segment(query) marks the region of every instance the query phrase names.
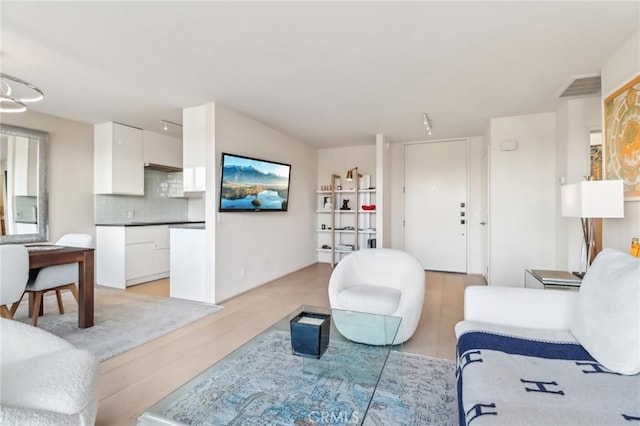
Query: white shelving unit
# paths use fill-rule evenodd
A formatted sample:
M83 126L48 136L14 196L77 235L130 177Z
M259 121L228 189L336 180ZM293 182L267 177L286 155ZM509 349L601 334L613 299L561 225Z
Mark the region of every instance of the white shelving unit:
M340 180L339 176L333 174L332 179L331 190L324 190L316 191L317 197L317 243L318 261L328 263L334 266L345 256L357 250L371 246L370 240L376 240L376 210L364 210L362 206L376 205L375 189L359 189L357 180L352 181L355 188L336 190ZM342 209L346 199L348 209Z

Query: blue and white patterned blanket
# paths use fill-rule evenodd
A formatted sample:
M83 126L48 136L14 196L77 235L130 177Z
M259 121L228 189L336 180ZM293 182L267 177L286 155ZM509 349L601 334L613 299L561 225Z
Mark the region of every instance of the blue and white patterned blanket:
M582 346L574 340L568 331L564 337L553 331L514 329L517 333L508 333L509 329L487 331L470 323L459 332L458 341L457 378L460 425L480 426L485 425L615 425L640 426L640 375L626 376L611 372L596 362Z

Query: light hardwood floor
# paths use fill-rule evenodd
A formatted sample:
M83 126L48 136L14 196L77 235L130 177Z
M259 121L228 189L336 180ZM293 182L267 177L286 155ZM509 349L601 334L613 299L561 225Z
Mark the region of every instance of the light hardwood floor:
M147 408L196 375L301 305L328 306L327 286L332 268L327 264L316 264L281 278L222 303L225 309L189 325L101 363L98 387L99 405L97 419L97 426L115 425L135 425L137 417ZM454 359L455 351L454 325L463 318L463 291L469 285L485 285L482 276L426 272L426 293L422 316L416 333L403 347L404 351L442 358ZM131 287L127 291L163 296L168 296L168 280L161 280L152 283Z

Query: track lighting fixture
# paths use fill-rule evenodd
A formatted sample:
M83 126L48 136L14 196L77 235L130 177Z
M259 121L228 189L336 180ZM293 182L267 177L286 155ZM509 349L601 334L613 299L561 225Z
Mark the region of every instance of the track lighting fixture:
M181 128L183 127L182 125L177 123L166 120L160 120L160 122L163 126L163 130L166 132L169 130L170 126L173 126Z
M423 123L428 133L428 135L431 135L432 133L431 131L433 126L430 117L425 113L423 113Z

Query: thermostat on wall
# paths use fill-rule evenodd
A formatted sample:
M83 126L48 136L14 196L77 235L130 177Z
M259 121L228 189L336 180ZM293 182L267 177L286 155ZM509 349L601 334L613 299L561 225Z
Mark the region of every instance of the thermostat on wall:
M517 140L513 139L509 139L511 140L502 140L500 143L500 151L513 151L517 150L517 144L518 146Z

